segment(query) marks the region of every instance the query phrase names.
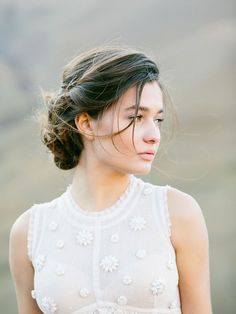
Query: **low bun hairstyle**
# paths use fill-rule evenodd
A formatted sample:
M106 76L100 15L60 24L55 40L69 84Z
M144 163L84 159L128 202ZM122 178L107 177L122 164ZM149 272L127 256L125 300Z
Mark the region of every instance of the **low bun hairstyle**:
M93 49L81 54L70 61L66 66L63 73L61 88L58 93L52 94L44 94L44 99L46 106L46 111L40 119L42 123L41 132L41 137L42 141L53 155L56 166L61 169L68 170L74 168L79 162L80 156L84 147L82 137L75 125L75 117L83 112L87 112L92 118L97 119L101 116L104 111L117 102L122 95L132 86L137 86L136 109L137 114L139 103L143 87L146 82L157 81L161 89L163 88L159 80L159 70L155 62L143 53L139 51L126 47L116 47L106 46ZM134 119L130 124L134 123Z

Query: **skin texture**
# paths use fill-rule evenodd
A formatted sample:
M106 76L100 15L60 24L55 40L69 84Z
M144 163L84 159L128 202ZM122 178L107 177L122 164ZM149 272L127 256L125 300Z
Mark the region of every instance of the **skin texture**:
M85 113L75 119L77 128L82 133L85 148L82 153L80 163L75 169L72 184L72 195L81 208L87 211L95 210L99 211L112 205L126 189L130 174L148 174L151 169L152 161L145 160L138 154L151 148L157 153L161 137L158 119L163 118L163 113L158 113L163 107L162 93L157 83L153 82L145 84L140 102L140 106L149 108L146 112L139 111L135 126L134 139L135 149L132 140L132 126L112 139L108 137L97 137L97 135L106 135L119 130L127 126L134 111L126 111L128 107L135 104L135 88L130 88L121 98L117 104L104 113L100 121L92 119ZM193 197L174 188L170 188L168 192L168 205L172 224L171 229L171 240L175 249L179 274L179 286L183 314L211 314L209 267L209 249L207 228L201 209ZM18 306L20 314L34 314L41 313L31 296L30 292L33 288L33 268L27 256L27 235L29 216L29 212L25 211L16 221L11 229L10 240L10 265L16 291Z

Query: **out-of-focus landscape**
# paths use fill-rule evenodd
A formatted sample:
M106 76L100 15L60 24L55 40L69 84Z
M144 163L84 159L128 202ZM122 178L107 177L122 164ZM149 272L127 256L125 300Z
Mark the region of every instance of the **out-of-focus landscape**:
M235 1L231 0L180 1L148 0L125 1L91 0L82 1L44 0L38 1L20 0L1 0L0 5L0 126L1 130L0 151L1 168L0 173L1 208L0 233L0 312L4 314L17 313L15 294L8 266L8 242L11 225L22 212L34 204L50 200L63 192L71 179L71 171L63 171L56 168L40 141L39 129L32 116L41 103L40 88L48 90L59 90L62 70L67 61L78 53L101 44L118 43L130 45L144 50L156 60L160 66L161 75L173 99L179 120L179 127L175 129L172 140L163 142L155 163L156 168L145 179L160 185L169 184L192 195L201 206L209 232L210 252L211 290L214 314L235 314L236 261L235 244L236 235L235 190L236 183L235 176L235 121L236 115L235 70L235 44L236 38ZM168 133L168 126L163 128L163 133Z

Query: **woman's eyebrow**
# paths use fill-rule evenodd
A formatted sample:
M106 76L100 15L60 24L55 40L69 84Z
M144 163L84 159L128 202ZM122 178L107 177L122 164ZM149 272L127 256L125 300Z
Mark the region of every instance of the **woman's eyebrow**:
M143 106L139 106L138 110L141 111L145 112L149 112L151 110L147 107ZM134 105L131 106L126 108L125 111L128 111L136 109L136 106ZM159 109L161 110L157 111L157 113L162 113L163 111L163 109Z

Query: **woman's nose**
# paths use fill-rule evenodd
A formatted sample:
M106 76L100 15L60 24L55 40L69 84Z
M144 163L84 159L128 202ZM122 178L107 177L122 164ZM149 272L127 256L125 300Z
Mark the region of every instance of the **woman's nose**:
M160 142L160 138L155 136L148 136L144 138L145 142L149 143L156 144Z
M144 136L144 140L145 142L155 144L160 142L160 138L161 138L159 127L154 124L153 126L148 129Z

